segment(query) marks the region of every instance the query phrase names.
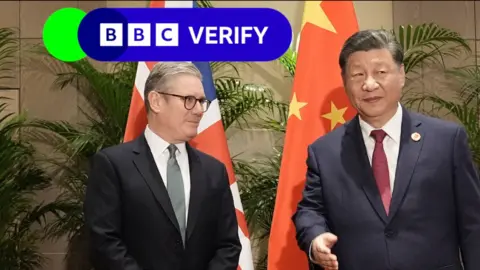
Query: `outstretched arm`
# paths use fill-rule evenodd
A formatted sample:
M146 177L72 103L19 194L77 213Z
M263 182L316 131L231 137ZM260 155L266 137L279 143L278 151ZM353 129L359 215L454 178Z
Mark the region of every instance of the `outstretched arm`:
M303 192L303 196L297 207L296 212L292 218L296 228L296 236L299 247L308 254L310 259L312 260L310 250L312 241L319 235L329 231L325 216L325 209L323 199L323 191L321 178L316 159L311 147L310 145L308 148L307 166L306 183Z

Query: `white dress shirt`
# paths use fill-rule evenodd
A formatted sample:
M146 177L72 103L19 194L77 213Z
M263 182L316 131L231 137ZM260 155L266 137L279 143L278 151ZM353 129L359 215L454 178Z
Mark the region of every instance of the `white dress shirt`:
M170 144L157 135L147 126L145 130L145 137L148 144L150 148L155 162L162 178L164 186L167 187L167 164L170 154L168 148ZM188 155L186 149L185 143L174 144L177 146L176 155L176 159L179 165L183 181L185 193L186 221L188 222L188 214L190 194L190 176Z
M379 128L385 131L387 135L383 142L384 150L387 158L389 173L391 192L393 192L397 164L400 146L401 129L402 119L402 107L398 104L397 112L395 114L384 126ZM375 139L370 136L371 131L376 129L370 125L359 117L360 125L368 157L371 165L372 161L372 157L375 145Z

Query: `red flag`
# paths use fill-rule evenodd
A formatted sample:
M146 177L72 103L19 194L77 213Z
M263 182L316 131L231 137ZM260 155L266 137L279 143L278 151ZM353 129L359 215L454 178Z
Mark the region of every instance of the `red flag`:
M302 195L306 174L307 146L320 136L325 134L337 126L352 118L357 112L350 105L343 87L338 59L343 44L349 36L358 31L357 21L352 1L306 1L304 11L292 97L289 110L289 114L276 200L269 242L268 270L308 269L308 259L305 253L298 247L295 237L295 229L291 218Z

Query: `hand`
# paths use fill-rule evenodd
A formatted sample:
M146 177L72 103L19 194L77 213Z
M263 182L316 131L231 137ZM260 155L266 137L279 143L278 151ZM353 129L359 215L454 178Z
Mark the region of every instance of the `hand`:
M331 253L331 249L337 241L338 237L331 233L323 233L315 238L312 243L312 254L313 258L317 264L321 265L325 270L338 270L338 263L336 255Z

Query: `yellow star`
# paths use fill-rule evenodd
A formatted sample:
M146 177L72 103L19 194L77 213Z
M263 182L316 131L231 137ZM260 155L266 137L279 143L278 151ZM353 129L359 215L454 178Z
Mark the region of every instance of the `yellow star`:
M301 116L300 111L301 108L307 105L307 103L305 102L298 102L296 97L296 93L294 93L289 108L289 114L288 116L294 115L299 119L301 120Z
M330 31L337 34L336 30L321 6L321 1L305 1L304 8L304 13L301 28L302 30L304 26L307 22L316 25L322 28Z
M331 122L331 129L332 131L337 124L338 123L342 124L345 123L344 114L347 109L347 107L341 109L337 109L337 108L333 102L331 102L331 109L330 113L329 113L322 115L325 118L330 120Z

